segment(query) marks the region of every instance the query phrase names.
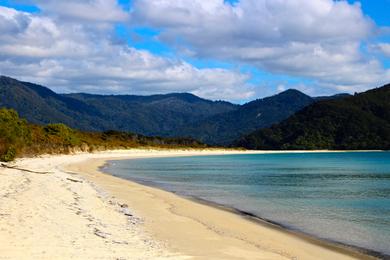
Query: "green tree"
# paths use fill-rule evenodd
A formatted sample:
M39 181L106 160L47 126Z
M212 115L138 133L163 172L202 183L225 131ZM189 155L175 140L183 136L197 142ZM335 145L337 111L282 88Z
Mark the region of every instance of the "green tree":
M21 152L26 145L30 144L31 140L31 135L29 129L25 120L20 119L16 111L3 108L0 111L0 161L10 161L14 159L17 154Z
M80 144L81 143L80 139L77 134L78 133L64 124L60 123L58 124L50 124L44 127L44 131L49 138L52 138L52 142L53 141L57 143L60 143L67 146L75 146Z

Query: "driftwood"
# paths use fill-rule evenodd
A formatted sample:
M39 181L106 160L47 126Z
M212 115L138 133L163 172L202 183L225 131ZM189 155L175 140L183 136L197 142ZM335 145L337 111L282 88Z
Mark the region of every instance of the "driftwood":
M73 182L82 183L83 181L70 178L65 178L68 180Z
M10 166L3 163L2 162L1 167L11 169L23 171L37 174L51 174L54 172L43 172L35 171L27 169L20 168L15 166Z

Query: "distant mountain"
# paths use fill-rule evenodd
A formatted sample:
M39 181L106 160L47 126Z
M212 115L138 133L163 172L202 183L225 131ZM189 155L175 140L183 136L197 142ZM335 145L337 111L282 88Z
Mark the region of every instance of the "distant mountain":
M227 102L206 100L187 93L181 93L162 95L142 96L124 95L112 96L81 94L57 94L45 87L30 83L18 81L12 78L1 76L0 81L0 106L15 109L24 118L30 122L38 124L59 123L64 123L74 128L85 130L101 131L115 129L113 130L128 131L148 135L174 136L178 128L187 124L218 114L235 110L238 106Z
M88 130L93 130L97 129L97 126L104 124L104 120L99 120L100 115L98 110L89 105L74 99L59 95L55 93L47 88L37 85L25 82L21 82L14 79L2 76L0 79L0 106L15 109L22 117L27 119L30 122L38 124L57 123L61 122L77 128Z
M22 82L8 77L0 76L0 107L13 108L24 118L33 123L42 125L53 123L63 123L73 128L89 131L104 131L109 130L126 131L151 136L176 137L192 137L209 144L227 145L241 136L261 128L268 127L285 119L308 105L312 104L316 100L296 90L289 90L267 98L255 100L240 106L223 101L212 101L200 98L194 95L186 93L176 93L161 95L142 96L130 95L96 95L79 93L73 94L58 94L45 87L27 82ZM334 99L340 98L335 96L329 98Z
M243 135L260 128L268 127L285 119L299 110L314 102L314 99L296 90L291 89L276 95L262 99L259 99L245 104L234 110L206 118L180 130L179 136L190 136L194 138L210 144L221 144L226 145Z
M325 100L338 99L348 97L352 96L350 95L352 94L344 93L340 93L338 94L337 94L329 96L318 96L314 98L317 101Z
M258 130L234 142L233 144L251 149L352 149L390 149L390 83L380 88L375 89L359 94L339 99L325 100L314 103L298 112L284 121L269 128Z
M111 95L107 96L83 94L71 94L62 96L90 105L100 112L100 117L110 124L107 128L124 131L130 131L147 135L176 136L179 128L210 116L234 110L239 106L227 102L219 101L212 101L200 98L194 95L186 93L172 93L174 94L144 96L122 95Z

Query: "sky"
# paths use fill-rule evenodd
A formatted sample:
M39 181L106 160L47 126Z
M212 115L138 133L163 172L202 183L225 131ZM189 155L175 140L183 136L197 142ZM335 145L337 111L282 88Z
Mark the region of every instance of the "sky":
M177 92L189 92L204 98L229 101L239 103L275 94L293 87L313 96L360 92L390 83L390 0L333 1L329 0L134 0L0 0L0 74L44 85L59 93L80 92L104 94L135 94L144 95Z

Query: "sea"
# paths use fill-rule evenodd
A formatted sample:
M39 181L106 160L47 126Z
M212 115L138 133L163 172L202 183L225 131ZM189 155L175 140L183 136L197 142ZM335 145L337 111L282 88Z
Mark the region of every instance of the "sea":
M353 246L384 254L390 256L390 152L323 152L318 153L290 153L217 155L182 157L152 158L112 161L104 168L104 172L123 178L176 193L181 196L203 200L235 209L278 224L286 228L330 241Z

